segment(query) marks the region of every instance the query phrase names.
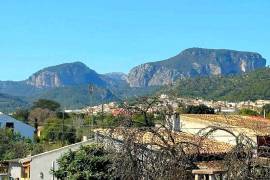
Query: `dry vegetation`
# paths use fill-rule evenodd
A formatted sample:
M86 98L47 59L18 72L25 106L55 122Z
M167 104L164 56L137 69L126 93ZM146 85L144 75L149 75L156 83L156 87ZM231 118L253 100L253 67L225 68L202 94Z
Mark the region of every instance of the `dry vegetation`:
M261 158L256 156L256 147L251 139L242 133L235 135L231 129L212 126L203 130L196 135L193 135L181 132L173 132L167 127L166 117L174 114L171 107L164 103L162 108L159 102L159 111L154 111L163 117L164 121L161 121L159 127L132 127L132 114L137 113L143 114L145 118L148 118L146 123L152 121L146 112L158 102L154 100L145 99L140 101L140 106L128 106L127 110L130 112L125 118L121 128L103 129L95 130L104 135L98 136L100 141L106 142L108 148L113 150L117 149L118 153L114 154L114 168L117 175L121 179L193 179L192 170L204 167L227 170L226 178L229 179L267 179L270 174L269 160ZM237 122L246 120L242 117L234 116L227 117L202 115L190 115L188 116L199 120L207 118L210 122L228 122L235 126L245 124L246 128L254 128L250 119L246 122ZM235 146L215 141L207 138L216 131L225 131L235 137Z

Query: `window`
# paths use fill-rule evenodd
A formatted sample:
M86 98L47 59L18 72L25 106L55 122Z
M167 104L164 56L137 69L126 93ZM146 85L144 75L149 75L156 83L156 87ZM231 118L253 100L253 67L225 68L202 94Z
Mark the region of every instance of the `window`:
M12 122L7 122L6 124L6 128L9 128L14 129L14 123Z

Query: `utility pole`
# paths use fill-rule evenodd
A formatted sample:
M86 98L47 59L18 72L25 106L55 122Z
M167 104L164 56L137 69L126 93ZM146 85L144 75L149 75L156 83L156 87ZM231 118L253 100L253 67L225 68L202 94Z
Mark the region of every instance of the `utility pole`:
M64 124L65 112L63 108L62 115L62 148L64 145Z
M89 122L89 129L88 127L89 131L89 137L91 135L91 131L93 127L94 119L93 110L92 105L93 107L93 97L94 89L94 85L90 84L89 87L90 100L91 102L90 101L91 115L92 116L91 121L92 125L90 125L90 119Z
M103 96L102 99L102 122L104 122L104 109Z
M102 95L102 122L104 122L104 103L105 95Z
M34 139L36 143L38 140L38 121L36 117L35 119L34 126L35 130L34 135L35 133L35 139Z

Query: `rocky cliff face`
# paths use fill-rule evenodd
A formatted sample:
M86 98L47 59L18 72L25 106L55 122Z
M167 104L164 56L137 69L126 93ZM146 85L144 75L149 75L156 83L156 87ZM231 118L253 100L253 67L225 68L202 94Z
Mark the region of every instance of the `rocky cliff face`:
M110 86L116 87L119 86L129 86L127 82L127 75L123 73L115 72L111 73L109 73L102 75L104 81L106 81L107 85Z
M102 86L106 84L99 74L92 70L82 63L78 62L74 62L76 63L68 63L46 68L34 74L27 80L26 79L26 84L33 86L37 88L52 88L69 86L85 84L93 83L93 84Z
M32 76L27 80L27 84L34 86L38 88L46 88L59 87L63 86L63 85L58 74L55 72L45 71L43 72L38 73L40 74L36 74Z
M266 61L260 54L256 53L227 50L219 49L221 50L213 49L191 48L183 51L176 56L163 61L156 62L143 64L136 67L132 69L128 75L128 81L131 87L142 87L160 85L166 85L174 82L180 78L202 76L219 75L240 74L244 72L249 72L259 68L265 67Z

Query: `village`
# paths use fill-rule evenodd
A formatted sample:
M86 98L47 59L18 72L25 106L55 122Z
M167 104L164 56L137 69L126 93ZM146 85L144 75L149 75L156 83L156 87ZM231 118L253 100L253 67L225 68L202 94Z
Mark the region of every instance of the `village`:
M66 1L56 0L36 1L7 0L0 3L0 139L0 180L270 180L270 40L270 0L249 1L245 0L234 1L222 0L170 0L166 1L148 0L105 0Z
M177 98L175 99L169 98L169 96L165 94L161 94L163 95L160 95L160 99L165 100L176 109L178 108L179 104L183 104L186 106L191 105L196 106L201 105L205 105L209 107L214 108L215 112L228 113L238 113L236 112L242 109L249 109L253 110L258 111L265 105L270 104L270 100L263 100L249 101L233 102L223 101L205 100L198 98L195 99L191 98ZM65 110L65 112L69 113L73 112L74 113L90 113L97 114L103 111L105 113L117 114L123 109L119 108L118 109L118 104L115 102L109 102L111 103L106 103L91 107L86 107L82 109L72 110Z
M270 102L267 100L259 100L255 102L242 102L236 103L207 101L196 99L190 99L178 98L174 101L167 95L161 95L152 102L151 106L144 106L147 99L131 106L132 111L124 106L114 102L91 107L87 107L80 110L66 110L64 112L77 115L84 114L92 117L100 115L104 118L111 115L114 117L129 117L134 116L130 113L143 112L157 116L160 110L168 107L165 118L154 123L151 131L143 131L139 128L134 129L123 125L107 127L89 124L89 126L85 125L86 133L81 137L81 141L48 151L18 159L3 161L0 166L0 179L4 180L8 177L15 179L21 179L25 180L30 179L40 180L45 179L53 179L57 178L51 173L58 168L57 160L70 150L79 151L80 147L98 143L110 148L119 149L124 148L125 142L124 134L130 132L139 143L144 144L148 144L147 149L158 151L163 145L155 134L156 133L162 134L166 139L171 135L177 143L184 141L200 145L199 150L199 157L203 159L196 162L197 166L192 172L196 180L203 177L222 178L228 177L226 168L222 163L223 156L231 152L233 147L239 145L237 139L243 135L254 145L251 150L254 154L254 158L267 158L263 160L268 161L269 136L270 122L264 115L255 117L256 116L240 115L236 113L243 108L249 108L253 110L259 110ZM39 126L33 127L7 115L0 114L0 123L1 127L11 129L26 138L32 139L41 137L44 126ZM179 104L192 107L203 106L213 108L213 114L182 114L179 110ZM186 153L195 153L194 150L189 149ZM139 131L134 134L134 130ZM206 157L211 157L209 161ZM141 110L137 111L138 107ZM168 139L169 145L171 143Z

